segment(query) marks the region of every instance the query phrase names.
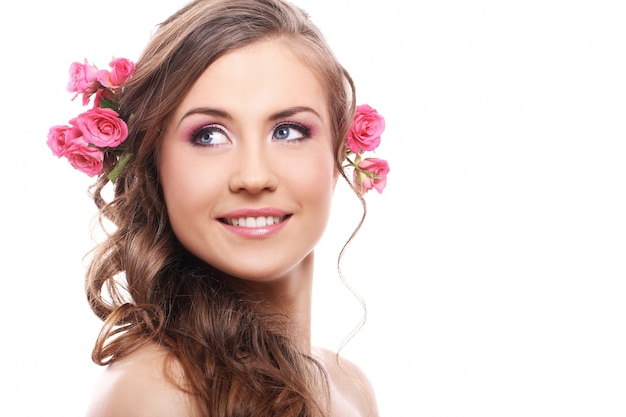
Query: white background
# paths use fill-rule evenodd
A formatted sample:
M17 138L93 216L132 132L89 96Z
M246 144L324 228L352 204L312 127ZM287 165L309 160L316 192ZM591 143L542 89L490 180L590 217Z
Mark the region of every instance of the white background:
M626 126L626 2L619 0L387 0L298 0L321 28L357 83L359 103L368 102L387 118L387 127L377 156L388 159L392 167L386 192L368 194L369 212L367 223L348 250L342 265L347 279L368 303L368 322L342 352L366 370L377 392L381 414L386 417L626 416ZM5 2L0 8L0 76L2 246L0 376L0 416L81 416L99 369L88 358L100 325L88 308L83 293L84 266L81 258L91 246L89 227L96 210L85 193L91 180L52 156L45 143L49 126L65 123L82 109L65 90L69 63L86 58L104 67L113 55L137 58L156 24L180 7L184 1L124 0L95 1L67 0L43 2ZM359 215L359 207L345 187L339 187L329 230L319 248L313 324L315 342L335 349L361 318L361 306L337 278L335 257Z

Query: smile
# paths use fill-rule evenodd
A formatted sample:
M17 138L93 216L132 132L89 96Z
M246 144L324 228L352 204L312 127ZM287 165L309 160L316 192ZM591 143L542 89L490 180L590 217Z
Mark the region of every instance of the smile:
M233 226L249 228L254 228L265 227L269 225L279 224L285 221L290 215L286 215L281 217L277 216L268 216L250 217L228 218L224 218L218 219L224 223Z

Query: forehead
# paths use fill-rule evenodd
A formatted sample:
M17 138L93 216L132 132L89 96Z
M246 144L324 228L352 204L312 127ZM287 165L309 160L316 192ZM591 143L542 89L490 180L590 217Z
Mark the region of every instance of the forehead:
M176 113L184 112L190 108L200 106L218 106L230 112L240 111L255 114L274 112L286 107L299 106L308 106L316 109L326 119L328 114L327 97L325 89L318 76L287 44L285 40L271 40L257 43L228 52L212 63L196 81L186 95Z

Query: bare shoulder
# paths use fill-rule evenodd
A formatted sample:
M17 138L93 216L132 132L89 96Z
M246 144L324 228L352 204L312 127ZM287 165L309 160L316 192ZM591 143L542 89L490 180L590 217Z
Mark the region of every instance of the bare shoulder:
M374 389L367 375L363 372L361 368L351 361L329 350L320 348L316 348L314 352L322 361L330 379L331 389L334 397L333 402L340 404L342 409L351 408L350 415L356 415L366 417L378 417L379 415ZM349 415L346 412L339 415Z
M86 416L91 417L158 417L162 416L175 417L192 417L188 396L180 390L165 377L166 363L166 355L164 350L154 345L147 345L108 366L103 372L95 386L92 400ZM178 370L174 369L175 376Z

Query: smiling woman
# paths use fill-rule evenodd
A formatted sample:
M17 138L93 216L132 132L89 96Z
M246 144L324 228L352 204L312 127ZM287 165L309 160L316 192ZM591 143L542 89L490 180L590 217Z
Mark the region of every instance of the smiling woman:
M271 40L235 50L223 56L210 65L195 83L175 112L167 126L163 141L160 163L161 184L171 226L178 239L194 255L225 273L250 280L278 281L272 285L285 285L293 281L303 288L297 292L304 294L311 288L310 282L313 248L321 237L328 219L331 199L338 174L333 160L333 144L326 93L314 74L280 40ZM218 111L197 113L192 109L217 107Z
M94 97L94 108L65 125L51 128L48 144L56 154L97 179L92 192L103 219L116 227L93 251L87 277L87 293L92 309L105 324L93 351L94 362L106 366L87 415L94 417L117 416L378 416L376 401L368 380L358 367L337 355L311 345L311 309L314 251L327 226L335 186L340 176L347 180L363 204L362 194L375 187L379 192L385 187L388 164L383 160L362 156L378 146L385 120L370 106L356 107L354 85L348 73L337 61L320 32L300 9L280 0L195 0L164 21L136 64L122 58L112 62L110 70L97 70L86 63L74 63L69 89L82 97L85 105ZM114 198L105 198L104 191L113 180Z

